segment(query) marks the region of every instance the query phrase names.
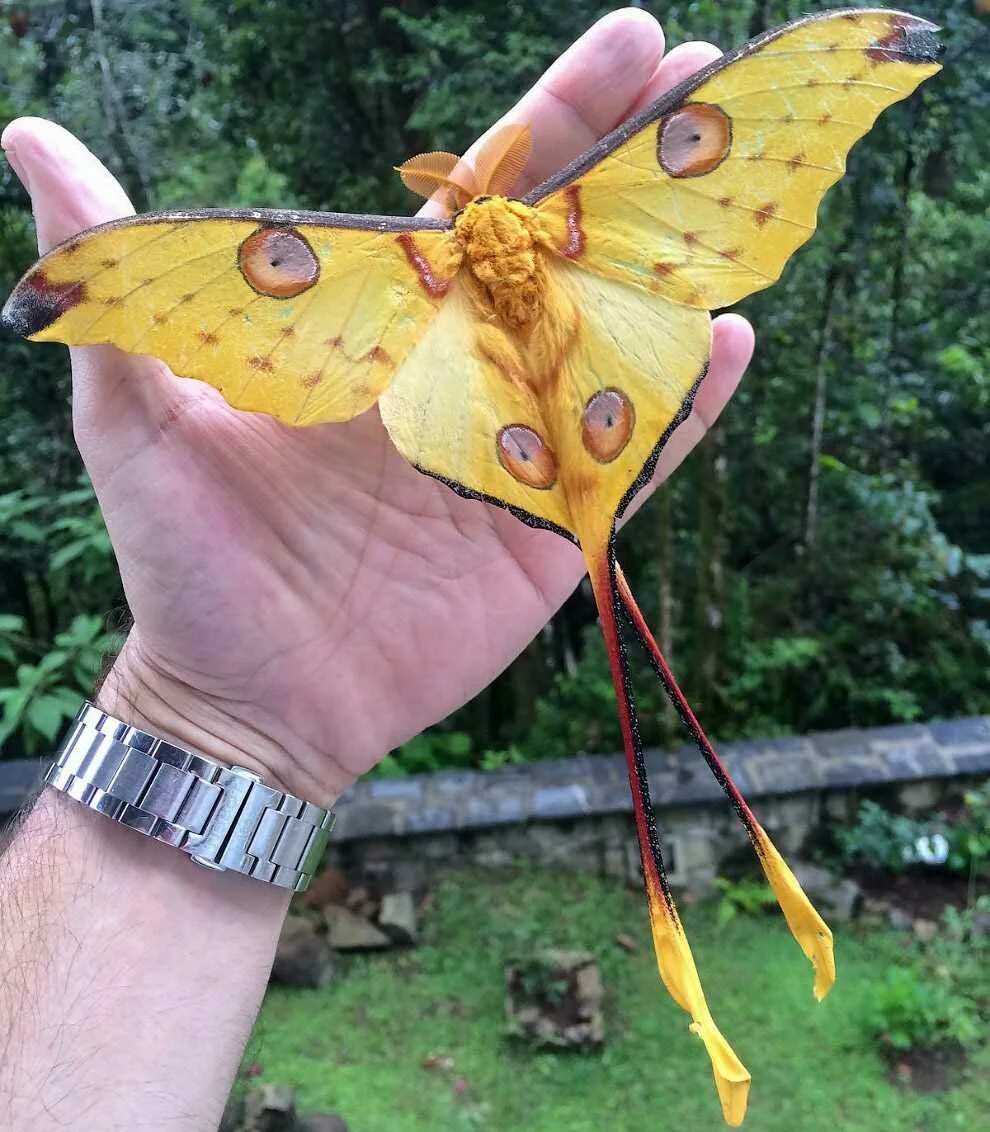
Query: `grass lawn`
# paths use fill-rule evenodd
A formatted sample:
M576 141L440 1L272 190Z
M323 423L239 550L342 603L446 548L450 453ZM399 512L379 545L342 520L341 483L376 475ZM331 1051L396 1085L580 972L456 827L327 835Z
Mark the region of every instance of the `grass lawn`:
M244 1061L261 1065L260 1082L286 1082L296 1087L300 1111L336 1110L355 1132L445 1132L471 1128L488 1132L705 1132L723 1129L707 1056L658 982L642 897L592 875L536 871L460 872L438 883L417 949L340 958L336 978L322 991L270 990ZM847 929L837 936L838 983L821 1006L812 998L812 971L778 916L736 918L721 929L716 925L714 904L685 909L684 919L715 1018L754 1078L746 1127L751 1132L867 1132L982 1128L990 1111L990 1050L975 1053L961 1087L941 1095L917 1096L888 1083L885 1064L863 1029L863 999L870 985L912 948L903 935ZM606 987L606 1046L599 1054L531 1054L504 1038L503 961L547 946L588 949L598 957ZM456 1064L450 1071L423 1068L424 1058L448 1054ZM640 950L631 954L614 944L617 931L637 939Z

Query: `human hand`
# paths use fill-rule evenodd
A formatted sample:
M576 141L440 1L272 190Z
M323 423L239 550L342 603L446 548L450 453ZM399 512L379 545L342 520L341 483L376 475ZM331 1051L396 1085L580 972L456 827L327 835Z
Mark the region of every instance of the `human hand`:
M410 467L394 450L374 409L351 422L293 430L263 415L236 412L205 384L177 379L162 363L103 346L72 349L74 430L113 542L135 624L99 699L105 709L225 762L256 768L270 783L326 804L386 752L467 701L511 661L565 599L585 570L578 550L554 534L528 528L501 509L464 499ZM622 120L719 54L710 44L684 44L664 57L661 27L642 10L624 10L603 18L551 67L511 116L531 126L535 148L522 191L559 168ZM1 144L32 197L41 251L90 226L133 212L122 189L97 159L66 131L41 119L19 119L6 128ZM661 455L655 483L669 475L714 421L738 383L752 353L752 333L745 320L731 314L715 320L711 364L688 418Z

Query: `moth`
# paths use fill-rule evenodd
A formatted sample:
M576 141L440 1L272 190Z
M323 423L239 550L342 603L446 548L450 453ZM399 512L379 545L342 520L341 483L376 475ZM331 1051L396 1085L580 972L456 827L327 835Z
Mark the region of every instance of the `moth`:
M587 563L615 685L659 974L708 1051L725 1120L735 1126L744 1118L751 1077L713 1021L666 878L619 630L625 626L641 642L691 734L743 822L793 935L814 967L814 995L821 1000L836 978L831 935L731 780L683 696L629 590L612 548L616 521L651 475L663 445L687 414L710 357L711 312L774 283L792 253L812 236L824 192L843 175L847 153L881 113L939 70L937 28L925 20L895 11L854 9L814 15L766 33L687 79L520 200L508 195L529 151L526 130L512 127L491 139L470 171L452 155L428 154L399 167L407 185L441 202L452 215L434 219L253 209L155 213L102 225L55 248L22 278L2 311L8 327L35 340L107 344L164 359L176 373L213 384L232 406L297 426L347 420L376 404L396 449L421 472L579 544Z

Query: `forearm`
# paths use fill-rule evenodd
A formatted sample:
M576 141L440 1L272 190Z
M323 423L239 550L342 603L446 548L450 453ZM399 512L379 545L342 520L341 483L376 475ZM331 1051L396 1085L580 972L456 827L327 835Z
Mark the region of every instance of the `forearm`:
M232 873L216 874L197 869L185 855L117 825L46 788L0 859L0 1112L8 1132L33 1132L70 1127L76 1132L174 1128L189 1132L214 1132L264 991L289 894Z

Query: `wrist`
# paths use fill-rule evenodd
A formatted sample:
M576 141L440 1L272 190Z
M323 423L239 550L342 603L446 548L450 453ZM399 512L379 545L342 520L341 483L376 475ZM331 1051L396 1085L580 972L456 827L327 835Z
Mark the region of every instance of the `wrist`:
M274 738L269 730L250 720L250 704L242 711L232 710L229 704L169 675L148 660L133 629L123 648L92 701L102 711L227 767L239 766L259 775L267 785L329 808L349 782L331 783L304 771L304 761Z

